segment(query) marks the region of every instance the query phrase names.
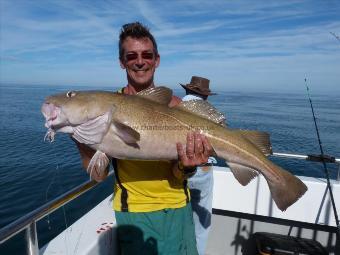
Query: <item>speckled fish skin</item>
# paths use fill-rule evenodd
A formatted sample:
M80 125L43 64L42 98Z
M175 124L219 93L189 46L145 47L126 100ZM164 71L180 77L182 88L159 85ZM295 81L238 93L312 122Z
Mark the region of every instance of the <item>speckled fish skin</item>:
M257 173L263 174L267 181L273 198L279 209L285 210L305 193L307 188L299 179L272 162L251 142L239 133L221 126L209 120L175 107L170 109L166 104L160 104L139 96L129 96L111 92L95 91L80 91L61 94L48 97L42 107L42 112L46 119L45 125L51 133L58 132L70 133L78 142L86 144L93 149L102 152L111 157L122 159L169 160L178 158L176 147L176 142L186 143L187 133L191 130L198 130L206 136L211 144L217 156L226 160L238 181L243 185L247 185L252 178L256 177Z

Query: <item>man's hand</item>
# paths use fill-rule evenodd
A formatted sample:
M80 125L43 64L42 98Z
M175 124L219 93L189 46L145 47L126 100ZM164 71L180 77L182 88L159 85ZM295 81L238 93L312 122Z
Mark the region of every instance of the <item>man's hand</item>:
M194 175L196 171L196 167L203 164L207 163L209 156L213 155L213 150L211 145L205 136L197 132L188 132L187 137L186 147L185 152L181 143L177 143L178 160L178 164L175 164L173 168L173 174L179 179L183 178L185 179L190 177Z
M187 137L186 148L184 152L183 146L181 143L177 143L177 147L178 157L179 160L183 166L184 167L194 167L207 163L208 159L213 153L213 149L210 143L206 137L204 136L206 135L201 134L197 131L195 132L188 132Z
M84 170L85 168L85 171L88 167L89 163L94 155L96 151L87 146L78 142L77 140L72 137L70 138L74 141L78 148L81 158Z

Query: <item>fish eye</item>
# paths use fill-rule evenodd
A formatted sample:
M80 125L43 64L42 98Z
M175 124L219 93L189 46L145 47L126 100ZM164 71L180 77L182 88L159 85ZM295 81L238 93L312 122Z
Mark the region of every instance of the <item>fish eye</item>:
M68 91L66 94L67 97L70 98L75 96L76 94L76 92L74 91Z

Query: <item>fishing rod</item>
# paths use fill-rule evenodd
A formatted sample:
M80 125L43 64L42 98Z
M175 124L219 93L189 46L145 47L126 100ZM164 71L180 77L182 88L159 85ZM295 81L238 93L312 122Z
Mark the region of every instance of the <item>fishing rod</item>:
M326 162L328 162L329 156L325 155L323 149L321 140L318 127L317 124L313 106L309 91L309 88L307 83L307 79L305 78L304 80L306 85L307 93L311 108L315 127L317 135L320 151L320 158L323 165L327 181L327 187L329 191L334 214L337 228L337 235L339 240L340 238L340 228L338 215L334 199L333 193L330 182L329 172L327 168Z
M334 33L332 32L329 33L332 35L340 42L340 37Z

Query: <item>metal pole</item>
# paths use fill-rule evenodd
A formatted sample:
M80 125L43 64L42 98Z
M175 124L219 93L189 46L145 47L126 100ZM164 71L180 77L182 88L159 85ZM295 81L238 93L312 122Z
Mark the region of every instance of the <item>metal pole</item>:
M37 235L36 226L36 222L34 221L26 228L25 232L26 244L26 250L28 255L39 255L39 251Z
M286 158L304 159L307 159L308 157L308 155L291 154L285 153L273 153L273 156L276 156Z

